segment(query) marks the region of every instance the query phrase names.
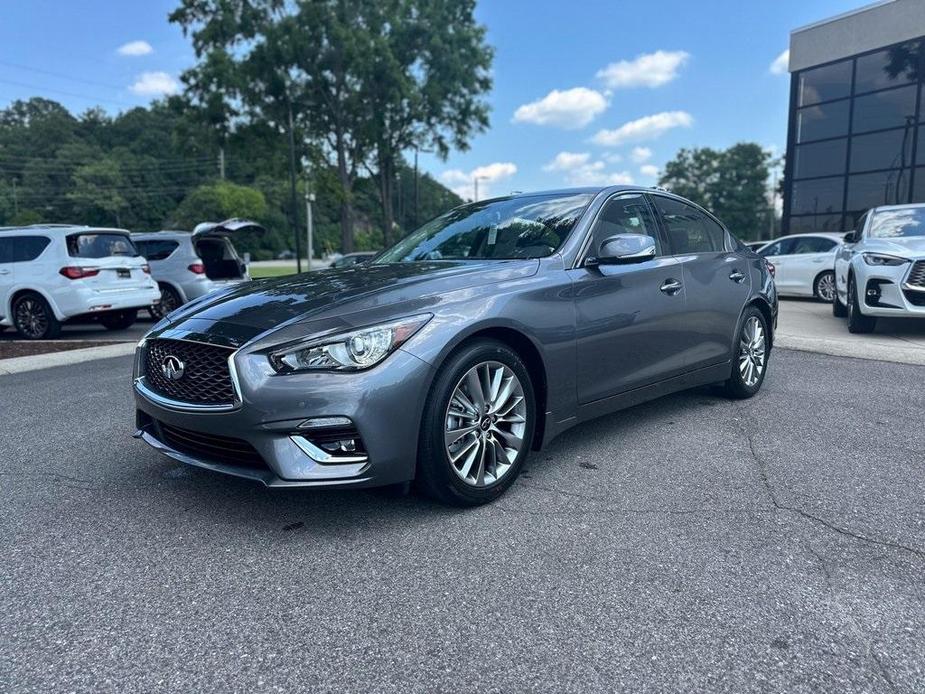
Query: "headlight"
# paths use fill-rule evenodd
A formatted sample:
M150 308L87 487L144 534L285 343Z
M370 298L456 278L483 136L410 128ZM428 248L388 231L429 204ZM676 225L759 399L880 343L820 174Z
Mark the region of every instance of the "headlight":
M307 340L271 353L269 357L271 364L276 371L283 373L318 370L355 371L367 369L379 363L412 336L432 318L432 314L422 314L395 321L322 338Z
M889 255L866 252L862 254L864 260L868 265L877 266L899 266L909 261L906 259Z

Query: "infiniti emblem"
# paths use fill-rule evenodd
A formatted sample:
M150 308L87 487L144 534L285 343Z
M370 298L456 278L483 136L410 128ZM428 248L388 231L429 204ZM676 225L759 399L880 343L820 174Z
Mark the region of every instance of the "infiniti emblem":
M177 356L169 355L162 360L161 370L165 378L172 381L176 381L183 377L185 369L185 364Z

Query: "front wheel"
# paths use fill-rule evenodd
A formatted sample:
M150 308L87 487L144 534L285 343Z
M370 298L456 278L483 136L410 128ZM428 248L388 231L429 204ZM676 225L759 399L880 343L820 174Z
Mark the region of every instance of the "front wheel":
M137 316L137 309L129 309L131 310L116 311L99 316L100 323L108 330L121 330L129 328L136 322Z
M466 345L450 356L437 375L425 405L419 449L417 485L427 494L445 503L462 506L480 505L498 498L516 479L530 450L535 428L536 410L533 387L528 371L519 356L505 344L492 340L479 340Z
M822 302L831 303L835 298L835 275L833 271L826 271L819 274L814 283L813 291L816 298Z
M866 316L861 312L856 283L853 275L848 282L848 304L847 308L848 328L850 333L861 334L872 333L876 327L877 317Z
M177 291L168 285L162 284L160 287L161 294L159 303L155 304L147 309L152 318L158 321L177 308L182 305L182 301Z
M760 389L766 373L770 348L768 338L769 333L765 317L756 307L750 306L743 312L730 377L724 384L727 395L736 399L746 399L755 395Z

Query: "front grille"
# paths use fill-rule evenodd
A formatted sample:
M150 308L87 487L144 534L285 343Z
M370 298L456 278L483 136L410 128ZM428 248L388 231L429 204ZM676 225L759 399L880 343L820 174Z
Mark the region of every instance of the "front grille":
M915 262L910 270L906 283L912 286L919 287L925 290L925 260L920 260Z
M158 422L157 427L160 433L162 441L174 449L211 462L235 465L252 468L267 469L266 463L252 445L245 440L192 431Z
M148 341L145 352L144 373L148 387L157 393L174 400L195 404L225 405L233 403L234 394L228 361L233 349L200 343L166 339L155 339ZM175 356L183 365L183 374L178 380L169 380L163 373L164 360L169 356Z

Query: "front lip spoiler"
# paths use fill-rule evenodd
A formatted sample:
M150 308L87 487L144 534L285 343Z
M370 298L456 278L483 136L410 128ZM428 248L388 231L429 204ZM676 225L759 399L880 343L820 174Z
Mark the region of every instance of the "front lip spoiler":
M203 460L176 450L165 444L143 428L137 430L133 435L135 439L140 439L159 452L173 459L185 464L217 472L260 482L271 488L314 487L347 487L370 481L371 477L365 476L354 478L341 478L329 480L289 480L280 477L268 469L264 470L250 469Z

